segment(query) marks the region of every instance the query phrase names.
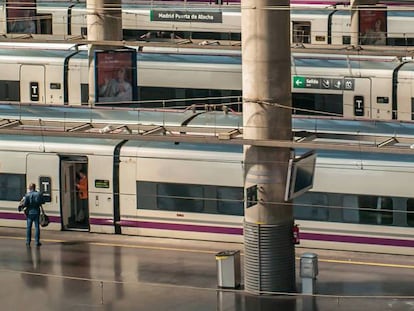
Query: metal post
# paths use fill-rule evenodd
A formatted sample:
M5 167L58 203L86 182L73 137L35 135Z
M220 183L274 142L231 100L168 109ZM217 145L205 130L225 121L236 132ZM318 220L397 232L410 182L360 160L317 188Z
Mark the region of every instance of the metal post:
M300 275L302 279L302 293L305 294L311 294L311 295L315 294L316 280L318 273L318 258L317 254L311 253L304 253L300 259Z
M291 118L290 17L289 0L242 0L242 59L244 139L270 139L291 140ZM244 152L245 166L245 193L257 192L257 203L245 205L244 243L245 247L245 289L252 293L271 292L289 292L295 290L295 261L294 246L292 242L293 214L291 205L284 202L284 197L288 163L291 153L289 149L251 146L245 146Z

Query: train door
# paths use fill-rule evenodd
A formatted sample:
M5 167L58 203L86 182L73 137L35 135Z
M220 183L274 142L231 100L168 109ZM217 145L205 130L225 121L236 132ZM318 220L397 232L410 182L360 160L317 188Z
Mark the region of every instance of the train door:
M20 68L20 101L23 103L45 103L45 70L44 66L38 65L22 65Z
M62 202L61 206L62 224L64 230L80 230L89 231L89 209L88 198L82 197L79 187L81 176L80 177L82 171L88 177L87 166L87 158L80 156L61 156L61 198Z
M398 82L393 85L394 91L396 96L392 98L393 110L393 116L388 119L394 118L399 120L410 121L414 120L414 73L410 70L400 70L395 75Z
M344 117L349 118L369 118L376 117L377 112L373 111L372 102L372 83L371 79L367 78L359 78L345 77L344 82L343 88L344 108L343 113Z
M59 192L60 194L59 171L59 158L56 154L35 153L31 154L28 154L26 158L26 165L27 169L26 176L26 184L35 183L37 190L42 191L46 202L44 206L45 211L51 214L58 213L60 205L60 199Z

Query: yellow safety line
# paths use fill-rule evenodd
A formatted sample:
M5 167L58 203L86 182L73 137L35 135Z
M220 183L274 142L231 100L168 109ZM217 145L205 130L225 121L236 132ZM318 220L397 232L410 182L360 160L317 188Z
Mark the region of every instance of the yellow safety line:
M89 244L93 245L104 246L122 247L129 248L149 249L160 250L164 250L175 251L184 252L199 253L216 254L217 252L218 251L199 250L195 250L179 248L167 247L149 246L139 245L119 244L108 243L96 242L90 242Z
M90 242L87 244L101 246L119 247L140 249L144 249L161 250L182 252L195 253L216 254L217 251L204 250L196 249L189 249L168 247L152 246L139 245L123 244L107 243L101 242ZM369 262L356 261L348 260L344 260L324 259L318 258L318 262L334 263L343 264L360 265L371 266L386 267L395 268L414 269L414 265L390 264L385 263ZM0 236L1 239L9 239L24 240L24 237ZM67 241L67 240L44 239L44 241L55 243L63 243ZM296 257L296 260L300 260L300 257Z
M384 263L368 262L355 261L349 260L347 261L343 260L323 259L319 259L319 261L323 262L332 263L349 264L358 265L373 266L388 267L397 268L401 268L414 269L414 265L391 264Z

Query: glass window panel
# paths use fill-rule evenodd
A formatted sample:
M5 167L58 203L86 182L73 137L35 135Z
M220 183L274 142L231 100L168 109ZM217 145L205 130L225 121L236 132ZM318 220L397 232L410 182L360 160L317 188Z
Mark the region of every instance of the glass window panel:
M25 175L21 174L0 174L0 200L15 201L19 201L26 192Z
M233 187L217 187L217 209L220 214L235 215L243 216L244 212L244 199L243 188Z
M309 22L296 22L296 21L292 23L292 42L295 43L311 43L311 23Z
M294 114L305 115L324 115L324 113L335 114L342 116L343 114L343 96L340 94L325 94L303 93L294 92L292 95L292 106L297 109L294 109Z
M407 202L407 208L406 206L407 214L407 225L411 227L414 227L414 199L408 199Z
M203 212L204 203L203 186L198 185L175 184L171 183L157 184L157 203L158 209L165 210L170 210L188 212Z
M297 198L295 198L293 202L294 206L294 217L298 219L309 220L317 220L319 221L328 220L328 199L326 194L322 193L311 192L307 192Z
M387 225L391 225L393 222L393 206L392 199L383 197L371 196L359 196L358 200L359 202L360 214L360 223L368 224Z

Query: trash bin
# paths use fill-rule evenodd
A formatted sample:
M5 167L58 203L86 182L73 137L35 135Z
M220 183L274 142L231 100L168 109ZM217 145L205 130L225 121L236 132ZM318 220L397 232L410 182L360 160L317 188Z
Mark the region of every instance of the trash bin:
M228 251L223 251L216 254L217 277L218 281L218 286L224 288L239 288L241 281L240 258L240 251L236 250L237 251L227 250Z
M307 294L315 294L315 286L316 278L318 274L318 259L317 254L311 253L303 253L300 259L300 275L302 279L302 293Z

